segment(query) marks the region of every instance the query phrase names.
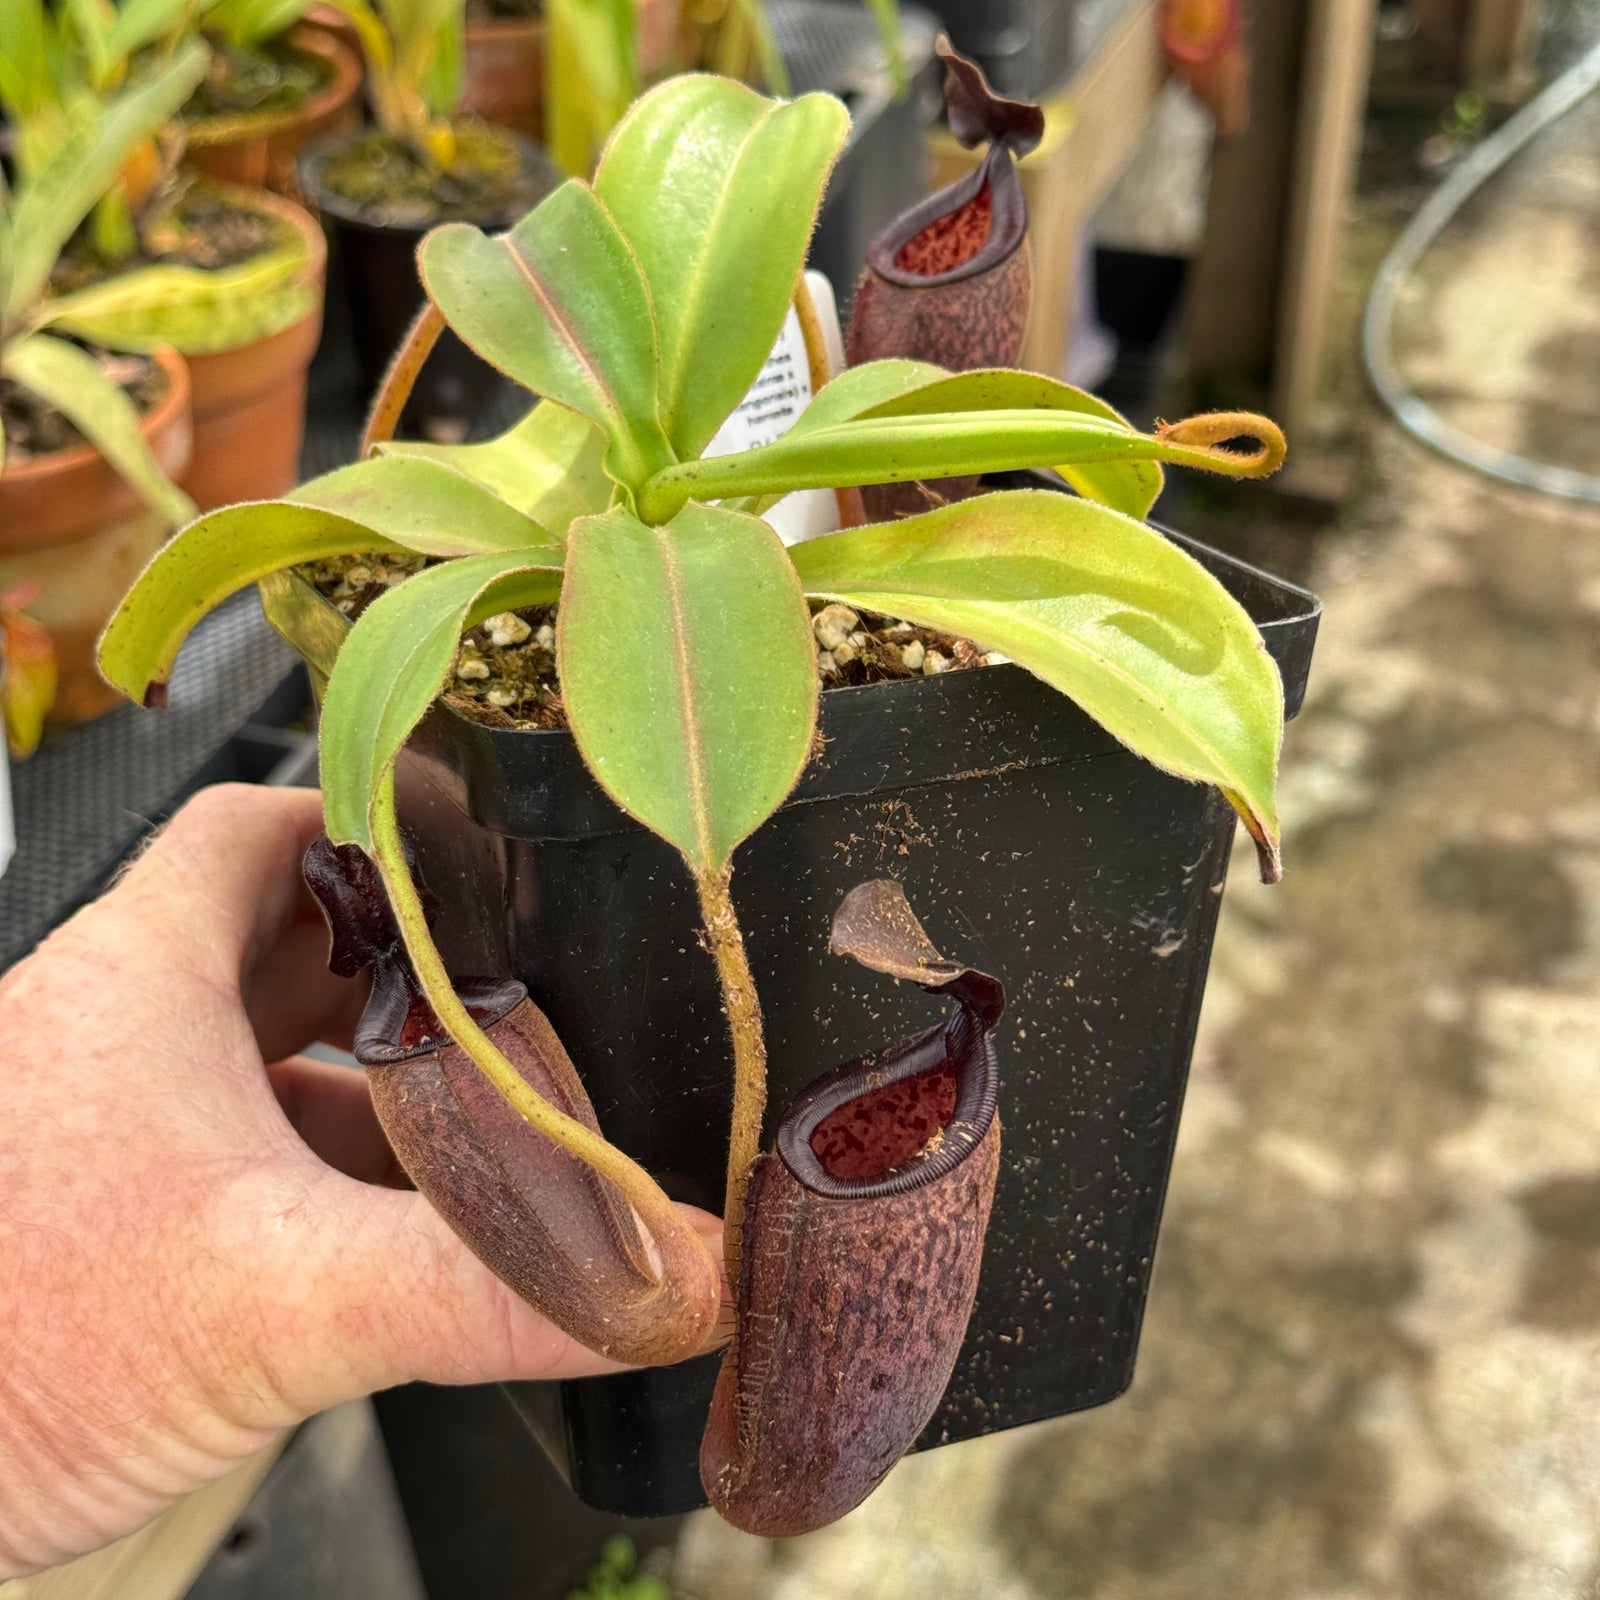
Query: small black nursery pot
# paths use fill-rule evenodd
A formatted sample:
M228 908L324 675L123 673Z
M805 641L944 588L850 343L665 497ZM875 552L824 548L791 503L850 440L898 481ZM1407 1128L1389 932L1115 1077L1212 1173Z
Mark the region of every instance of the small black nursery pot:
M1006 979L1007 1007L995 1030L1005 1139L973 1310L947 1385L915 1447L925 1448L1108 1402L1131 1382L1162 1205L1236 816L1218 792L1165 775L1127 751L1062 696L1014 665L825 692L818 753L785 806L739 850L734 889L768 1032L772 1122L816 1081L819 1063L851 1061L950 1020L915 982L891 984L825 952L830 917L863 877L895 877L937 937ZM731 1095L726 1026L714 969L695 939L700 917L691 882L674 850L618 811L588 776L569 734L485 727L438 706L421 726L397 767L400 815L439 905L435 936L453 972L513 975L526 985L572 1055L606 1136L649 1170L674 1198L721 1210ZM574 1489L592 1505L631 1516L683 1511L704 1503L697 1462L721 1357L611 1377L510 1387L515 1404ZM1314 597L1215 551L1178 539L1247 608L1282 671L1289 716L1300 706L1319 614ZM311 659L329 656L346 624L306 583L280 576L262 584L268 616Z
M745 1213L735 1341L723 1359L700 1452L701 1480L711 1503L731 1523L762 1536L790 1536L825 1526L862 1502L913 1443L939 1404L958 1355L974 1299L999 1160L998 1065L990 1033L1003 1007L1002 987L989 976L943 961L915 919L899 883L879 879L852 890L835 916L832 949L958 1003L948 1021L824 1075L792 1101L751 1175Z
M415 256L421 240L438 222L457 219L459 213L448 210L415 222L379 220L331 189L324 175L330 162L349 140L308 151L300 163L301 182L331 236L344 287L347 312L366 400L370 398L424 301ZM434 348L410 395L405 414L406 426L424 428L441 421L472 422L501 376L447 329ZM498 213L462 217L488 229L508 227L558 183L561 177L540 149L519 137L514 140L524 165L524 181Z

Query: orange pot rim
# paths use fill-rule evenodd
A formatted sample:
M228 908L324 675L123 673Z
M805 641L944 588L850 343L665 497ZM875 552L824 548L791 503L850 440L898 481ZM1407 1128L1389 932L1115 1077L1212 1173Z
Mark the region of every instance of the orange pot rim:
M0 482L6 486L33 487L105 463L100 451L91 444L85 443L19 462L8 455L0 469ZM167 391L158 405L140 418L140 432L148 443L167 428L190 406L191 388L187 365L182 355L169 346L160 346L150 356L168 377ZM0 548L10 543L0 533Z
M332 80L300 104L280 111L227 113L204 117L179 119L187 144L200 148L237 143L252 138L266 138L302 123L314 122L332 113L358 92L364 71L361 61L343 41L324 28L297 23L285 36L295 50L324 58L334 67Z
M288 198L270 190L203 177L202 187L220 195L230 203L244 209L267 213L291 225L310 247L310 255L296 282L309 285L322 282L326 273L327 237L319 221L307 208Z

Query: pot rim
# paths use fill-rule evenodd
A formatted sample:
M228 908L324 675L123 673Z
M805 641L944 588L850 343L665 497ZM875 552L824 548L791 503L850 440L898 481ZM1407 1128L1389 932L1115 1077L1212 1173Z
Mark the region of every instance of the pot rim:
M365 71L360 60L344 42L325 28L300 22L288 29L285 37L293 50L321 58L332 64L333 75L329 83L296 106L272 111L245 111L178 119L188 145L212 147L269 137L304 123L314 122L338 109L359 91Z
M1312 591L1229 553L1154 522L1151 527L1210 569L1217 564L1240 580L1257 582L1274 592L1282 602L1279 613L1251 618L1265 639L1274 632L1316 625L1322 615L1322 601ZM993 674L1030 676L1025 669L1008 662L930 678L887 679L865 684L824 688L822 704L859 705L865 696L904 695L931 684ZM569 728L546 729L491 726L466 717L441 697L434 702L431 715L443 715L451 725L487 741L535 739L545 741L545 749L573 739ZM351 625L338 609L293 569L268 574L257 586L276 585L302 608L306 607L341 638ZM263 601L270 622L319 678L331 670L331 659L313 656L311 640L297 637L264 588ZM1285 721L1297 714L1303 697L1304 677L1296 684L1285 683ZM1033 474L1015 474L1031 480L1027 486L1067 493L1066 486Z
M265 213L291 225L310 248L310 254L301 272L295 279L297 284L309 286L322 282L325 276L327 256L327 238L320 224L307 208L287 197L262 188L203 177L199 186L219 194L238 209ZM245 344L227 347L229 351L245 348Z
M327 187L321 179L322 168L335 152L361 138L369 137L375 130L364 128L314 143L299 154L296 163L300 184L319 214L349 228L368 233L401 237L412 234L419 239L435 227L454 221L468 221L480 227L510 227L521 217L498 215L492 218L438 217L426 222L380 222L362 214L352 203ZM537 171L541 165L548 165L548 159L536 143L514 129L488 123L510 138L522 156L524 171Z
M101 452L89 442L19 462L8 456L0 469L0 483L31 487L55 477L65 477L88 466L105 462ZM168 377L167 392L155 408L140 417L140 430L147 443L171 424L189 405L192 393L186 359L170 345L162 345L148 354ZM0 533L0 545L10 543Z

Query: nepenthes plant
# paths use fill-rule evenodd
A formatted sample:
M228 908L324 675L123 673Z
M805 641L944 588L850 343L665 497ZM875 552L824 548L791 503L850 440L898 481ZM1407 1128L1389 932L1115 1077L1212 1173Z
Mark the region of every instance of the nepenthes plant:
M740 1525L780 1533L818 1525L858 1502L909 1444L937 1397L970 1303L998 1140L990 1033L1002 1003L996 981L937 955L893 885L867 885L839 908L834 947L878 971L943 994L954 1008L939 1027L823 1078L785 1113L765 1154L766 1037L733 896L735 850L782 804L814 752L820 687L810 605L835 602L980 642L1037 675L1160 769L1221 789L1250 829L1267 879L1280 872L1274 789L1284 703L1276 669L1246 613L1202 567L1145 522L1169 463L1251 478L1276 469L1285 448L1276 426L1254 415L1204 415L1140 433L1102 403L1049 377L996 367L953 374L922 360L865 361L831 380L778 442L712 458L705 449L759 372L792 305L813 319L800 270L825 183L848 129L844 106L825 95L778 102L715 76L672 79L637 102L612 135L592 182L568 181L505 235L445 225L418 252L429 301L374 408L362 459L273 502L223 508L186 527L143 574L102 640L103 671L135 700L158 703L183 636L203 613L249 581L328 557L414 554L427 564L365 608L341 644L322 698L321 765L328 844L309 868L333 914L338 970L379 972L363 1038L376 1101L405 1166L478 1253L552 1320L592 1347L631 1361L675 1362L708 1346L718 1317L718 1265L650 1175L604 1137L561 1042L519 985L451 980L430 933L427 899L410 870L394 792L395 758L449 679L466 630L510 610L556 606L555 655L566 719L589 774L618 807L678 850L692 879L728 1022L734 1089L724 1214L724 1264L740 1313L701 1463L708 1494ZM510 432L482 444L428 445L389 439L409 382L444 325L539 398ZM909 484L1036 467L1054 468L1075 492L993 492L786 547L762 515L791 490ZM905 1295L898 1355L863 1366L875 1323L802 1316L793 1286L852 1303L851 1264L885 1252L924 1259L938 1292Z

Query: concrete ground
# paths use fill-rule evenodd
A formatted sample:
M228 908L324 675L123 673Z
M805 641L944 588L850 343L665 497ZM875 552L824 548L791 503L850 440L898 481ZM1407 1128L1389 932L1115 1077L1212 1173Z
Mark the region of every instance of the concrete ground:
M1368 436L1366 482L1335 528L1314 535L1257 512L1251 539L1284 553L1328 605L1307 707L1286 741L1283 795L1289 876L1279 889L1261 889L1242 848L1228 891L1136 1380L1128 1397L1099 1411L908 1459L867 1505L826 1532L778 1546L738 1535L707 1514L692 1521L677 1553L676 1586L701 1600L1589 1600L1600 1595L1600 513L1495 487L1411 445L1347 385L1345 424ZM1445 240L1404 315L1407 368L1456 421L1500 443L1600 473L1600 102L1532 156ZM1362 203L1352 233L1350 306L1396 220L1382 197Z

